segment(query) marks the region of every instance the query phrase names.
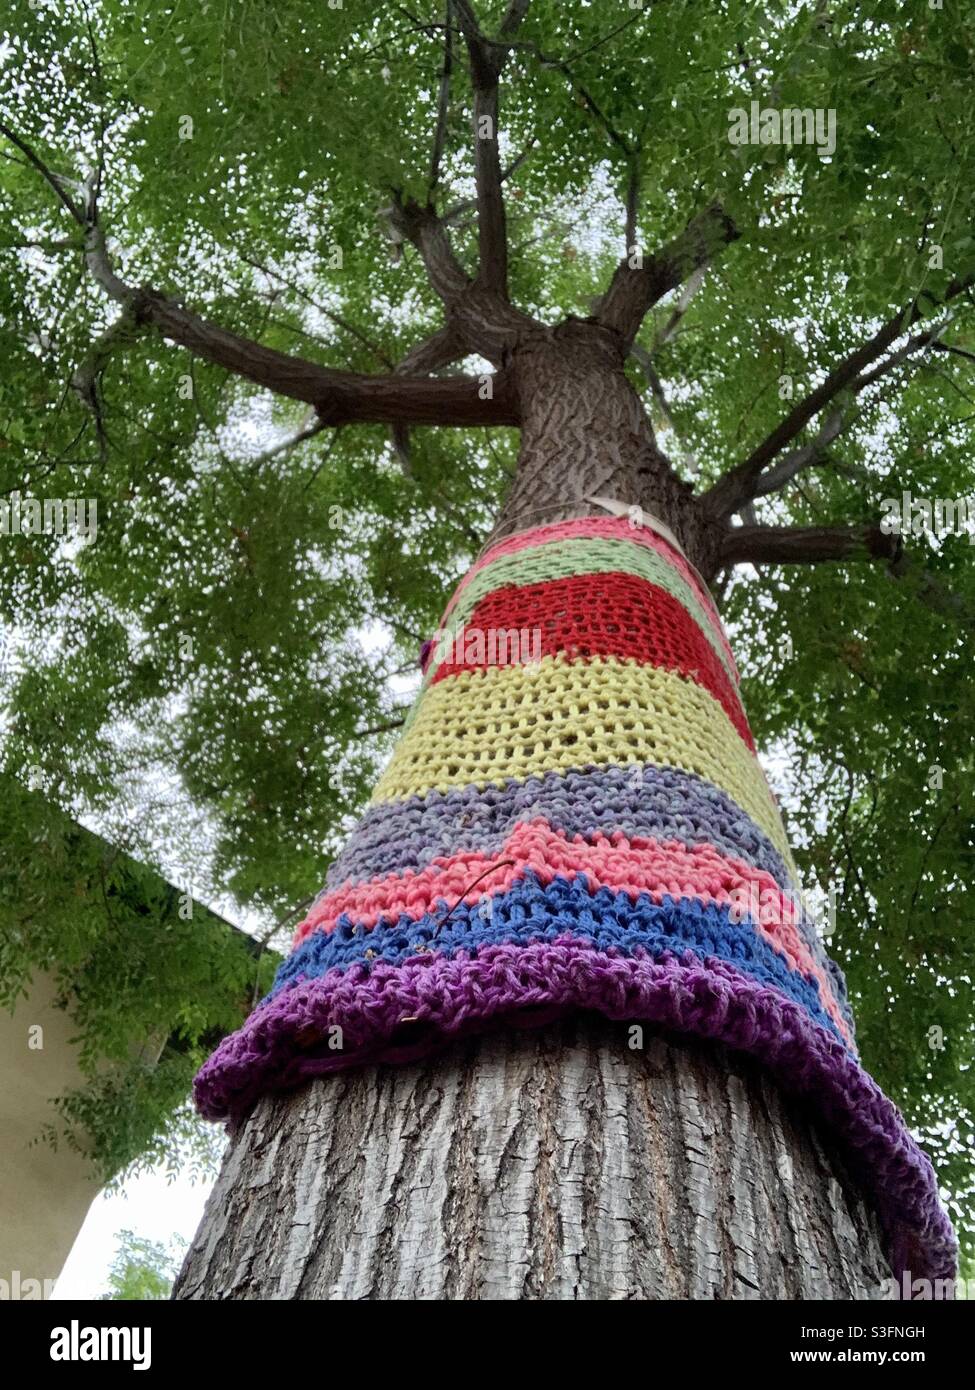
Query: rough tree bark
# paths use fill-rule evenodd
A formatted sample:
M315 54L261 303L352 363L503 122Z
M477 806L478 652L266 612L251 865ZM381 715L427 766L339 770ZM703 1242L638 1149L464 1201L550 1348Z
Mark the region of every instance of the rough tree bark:
M655 1299L858 1298L876 1296L889 1271L880 1251L876 1221L823 1135L748 1060L691 1042L646 1034L643 1048L631 1048L629 1028L590 1014L540 1029L476 1037L423 1064L362 1070L261 1103L235 1139L176 1287L178 1299Z
M748 1060L691 1042L646 1034L643 1048L631 1048L629 1028L589 1014L542 1028L474 1037L425 1064L367 1069L260 1103L233 1143L176 1287L177 1299L832 1299L877 1297L889 1271L880 1249L877 1224L825 1137Z
M865 1205L829 1138L748 1061L688 1040L647 1035L644 1049L632 1049L627 1027L586 1015L535 1031L522 1029L469 1039L421 1065L365 1068L260 1102L236 1135L175 1289L176 1298L464 1298L861 1298L875 1296L888 1273L875 1216ZM509 361L523 425L519 468L494 535L594 511L586 499L594 493L637 504L670 525L701 572L710 578L719 563L723 531L699 507L658 448L639 398L626 380L619 338L596 323L573 321L524 335Z

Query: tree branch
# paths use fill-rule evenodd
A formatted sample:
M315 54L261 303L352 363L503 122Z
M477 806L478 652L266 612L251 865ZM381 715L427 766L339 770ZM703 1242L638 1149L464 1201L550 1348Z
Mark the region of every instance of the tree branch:
M707 275L707 264L702 264L690 275L682 288L677 301L664 327L655 336L650 349L651 357L673 338L693 299L702 287Z
M132 288L118 276L107 250L105 236L97 215L96 182L84 189L84 205L69 196L56 177L27 143L0 123L0 129L44 177L77 223L85 229L85 260L90 273L107 295L121 305L133 327L148 325L200 358L272 391L313 405L322 424L338 426L356 423L455 425L516 424L518 420L516 393L504 373L485 379L455 377L436 379L395 374L379 376L337 370L269 348L210 323L150 287ZM81 385L85 387L85 371L79 368Z
M53 172L26 141L4 123L0 121L0 131L25 157L28 163L36 169L53 190L58 199L80 225L84 225L85 217L83 208L71 195L67 190L76 182Z
M759 525L747 525L728 528L719 556L719 568L748 562L755 565L778 563L812 564L830 560L873 559L895 560L901 551L900 536L884 533L877 524L851 527L774 527Z
M752 497L738 509L743 512L756 498L768 495L782 489L802 471L814 465L826 449L851 422L845 418L843 410L836 410L830 414L812 441L784 456L778 463L759 478L754 489Z
M889 567L891 575L912 590L920 602L937 614L957 622L970 631L975 632L975 608L962 597L954 592L938 577L918 562L903 546Z
M575 76L571 69L571 65L620 33L642 16L638 12L618 25L607 35L565 59L560 59L544 52L535 41L513 43L512 47L530 51L544 68L556 70L564 76L576 100L584 107L603 130L612 144L622 153L627 165L627 181L625 201L625 240L627 255L636 246L640 167L640 142L628 139L614 124L590 92Z
M442 215L440 221L445 227L456 221L466 213L476 210L477 202L476 197L462 200L450 206ZM501 173L501 179L502 185L511 178L525 162L533 151L536 141L534 134L528 145Z
M455 14L468 51L474 99L475 177L479 257L478 274L472 278L454 255L446 225L467 210L468 203L461 203L439 218L428 200L426 207L394 190L392 206L384 211L398 240L408 240L418 251L432 287L446 308L448 324L465 350L482 354L496 365L503 365L506 353L520 334L537 328L535 321L509 304L507 296L508 247L502 184L528 155L526 150L506 172L500 169L498 135L498 84L530 0L510 0L496 39L485 35L468 0L448 0L448 14ZM447 50L442 75L431 174L431 193L438 174L446 135L450 23L421 26L428 31L442 27L447 31Z
M777 463L762 474L754 485L753 498L738 511L744 516L745 506L752 507L754 499L779 491L806 469L816 466L824 456L828 446L862 417L863 410L845 411L840 407L830 413L813 439L782 457ZM912 339L898 352L871 372L857 379L849 390L856 393L889 373L907 357L929 342L934 346L938 346L934 334L943 331L943 326L930 334L918 335ZM877 399L883 399L883 393Z
M464 355L464 348L452 327L446 324L425 340L415 345L397 365L395 370L398 375L417 376L432 373L452 364Z
M565 78L578 103L585 107L610 140L630 162L636 151L635 146L617 129L587 88L577 80L571 69L571 64L600 44L609 40L641 15L637 14L613 30L606 38L566 59L561 59L544 52L535 41L524 41L511 44L511 47L532 53L542 67L560 72Z
M71 379L71 387L94 418L99 445L99 456L104 463L107 456L107 441L99 391L100 378L117 347L131 344L139 335L140 330L137 317L129 306L123 308L117 319L94 340L83 362L75 370Z
M752 500L745 505L750 507L755 499L781 490L802 471L817 464L830 444L860 418L863 412L859 410L845 411L841 407L830 412L820 429L812 440L781 458L775 465L761 474L754 486ZM925 346L939 347L938 337L948 325L943 322L935 328L913 337L899 350L870 372L862 375L850 386L849 392L855 394L889 374L907 358ZM745 507L738 510L744 516Z
M975 352L970 351L952 344L948 344L933 340L932 345L933 350L945 353L959 356L970 361L975 362Z
M951 281L941 301L936 301L930 294L918 295L909 305L894 316L870 339L850 354L831 371L820 385L795 407L766 439L762 441L742 463L725 474L701 499L707 508L716 517L728 517L756 495L756 484L767 464L796 437L816 413L844 391L860 391L908 355L931 342L944 328L943 323L914 337L878 369L868 373L863 370L879 358L923 315L922 298L945 305L975 283L975 275Z
M450 91L453 61L453 35L449 22L451 4L447 2L444 30L444 58L438 95L438 106L428 187L428 201L432 201L439 181L441 164L445 148L449 114Z
M889 575L905 585L923 605L939 616L957 622L968 631L975 632L975 608L965 599L951 590L947 585L906 550L901 535L883 532L878 526L802 528L754 526L728 528L719 561L720 568L739 564L813 564L825 561L864 560L887 560Z
M627 255L633 254L637 246L637 232L640 174L640 163L639 154L635 151L630 155L625 210L625 247Z
M463 355L463 348L451 326L444 326L424 341L412 348L395 369L397 375L418 376L435 372L451 364ZM411 449L409 429L405 423L397 423L391 427L391 440L404 473L409 475L411 471Z
M513 388L502 374L488 379L488 385L478 379L458 376L440 379L394 375L374 376L337 370L268 348L209 323L151 289L133 291L132 300L140 321L152 323L161 333L199 357L270 390L313 405L324 423L331 425L359 423L395 423L460 425L517 423L518 416Z
M389 732L402 727L405 722L405 715L361 730L356 730L353 735L354 738L363 738Z
M373 355L387 369L394 370L395 364L380 346L349 320L334 310L328 308L278 271L238 249L238 253L244 263L256 269L268 279L273 280L284 286L332 324L353 337Z
M642 266L631 264L632 256L625 257L618 266L608 289L598 304L595 315L596 321L618 333L627 352L647 312L663 296L705 265L721 248L737 239L740 233L734 223L719 204L713 204L692 219L680 235L659 250Z
M445 227L432 208L422 206L412 199L402 199L398 193L394 193L394 202L385 212L396 231L417 249L433 289L448 310L469 291L472 281L455 256Z
M389 213L395 225L418 250L433 288L445 306L447 320L467 351L481 354L497 365L503 363L506 350L524 333L539 328L530 316L512 306L501 293L471 279L456 260L443 222L432 209L422 207L413 200L395 202Z
M640 367L662 414L666 424L680 444L683 456L682 461L685 467L694 478L698 475L699 467L693 452L688 446L674 419L665 390L653 363L652 354L639 344L634 342L630 350L630 356Z
M514 38L528 9L530 0L512 0L500 25L498 40L488 43L468 0L451 0L468 50L474 98L473 114L479 253L478 283L507 297L508 247L499 147L498 117L499 113L499 81L509 56L509 44Z
M309 413L310 418L295 432L278 443L271 446L247 464L248 468L256 473L269 461L291 451L307 440L314 437L328 427L312 409Z

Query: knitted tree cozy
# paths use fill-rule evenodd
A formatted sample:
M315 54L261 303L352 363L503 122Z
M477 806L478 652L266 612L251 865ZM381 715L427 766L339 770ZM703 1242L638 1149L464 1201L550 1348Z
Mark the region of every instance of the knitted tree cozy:
M365 1061L405 1061L456 1035L499 1022L528 1026L580 1007L721 1042L758 1058L789 1094L802 1096L843 1144L881 1211L893 1273L944 1279L955 1273L956 1246L931 1167L896 1109L859 1065L843 975L827 956L801 901L793 859L740 702L735 663L709 592L678 549L653 531L622 520L588 518L524 531L491 547L459 585L447 609L437 645L427 644L423 685L387 771L304 922L270 992L239 1031L224 1041L196 1077L197 1104L208 1118L240 1117L263 1092Z

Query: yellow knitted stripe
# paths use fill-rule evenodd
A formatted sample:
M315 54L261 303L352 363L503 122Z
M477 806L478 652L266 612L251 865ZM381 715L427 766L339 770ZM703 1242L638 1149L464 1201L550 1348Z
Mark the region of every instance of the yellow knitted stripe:
M503 785L510 776L519 779L588 766L647 764L673 767L697 774L731 796L767 834L788 862L792 862L781 819L762 771L716 699L704 689L673 671L607 656L573 664L560 654L525 666L497 666L449 677L426 690L411 728L400 741L371 801L376 804L467 786Z

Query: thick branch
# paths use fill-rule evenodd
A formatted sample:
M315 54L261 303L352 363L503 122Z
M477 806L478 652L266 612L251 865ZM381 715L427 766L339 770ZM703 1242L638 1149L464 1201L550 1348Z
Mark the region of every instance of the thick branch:
M63 183L22 139L0 124L0 133L4 133L40 172L84 231L87 268L109 297L122 305L128 323L152 326L196 356L277 393L313 405L322 424L338 426L355 423L456 425L517 424L518 416L515 390L504 374L486 379L455 377L440 379L393 374L377 376L336 370L271 349L208 322L151 288L132 288L119 277L108 254L104 233L98 221L95 188L87 189L84 205L76 202L64 190ZM90 396L90 374L84 365L79 370L77 388Z
M737 511L742 504L756 495L756 484L767 464L800 433L807 423L826 405L843 392L863 389L909 353L923 347L943 330L944 324L918 335L877 370L870 372L863 370L884 354L901 335L923 316L922 298L932 300L933 296L925 294L892 317L873 337L850 354L832 370L820 385L797 405L766 439L762 441L742 463L723 476L702 498L714 516L727 517ZM947 303L962 293L975 282L975 276L970 275L950 283L940 303Z
M630 158L630 165L628 177L625 210L625 246L627 255L631 255L637 244L637 231L640 173L640 160L638 152L634 152Z
M466 351L481 354L497 365L503 361L505 353L521 335L538 327L534 320L510 304L501 293L470 279L455 257L443 221L429 208L422 207L412 200L395 204L392 214L396 226L417 249L425 266L432 287L444 304L449 326L454 330Z
M427 273L432 288L448 309L469 289L472 281L455 256L444 225L431 208L421 206L413 200L397 199L388 212L391 221L398 232L416 247Z
M880 560L888 562L888 573L912 592L919 602L942 618L946 618L975 634L975 608L908 552L899 535L882 531L879 526L803 528L782 528L749 525L728 529L719 562L722 568L738 564L813 564L825 561Z
M499 110L499 81L508 57L507 43L514 38L528 8L529 0L512 0L501 24L498 42L488 43L467 0L452 0L469 53L474 99L473 113L479 252L478 283L507 297L508 248L499 146L498 118Z
M619 264L608 289L598 305L595 316L598 322L615 331L621 338L626 349L630 347L647 312L665 294L674 289L708 262L721 248L737 239L739 232L733 221L718 204L714 204L692 219L681 234L658 251L640 267L631 264L632 257L627 257Z
M333 425L360 423L397 423L459 425L518 423L514 392L504 375L483 380L459 376L439 379L394 375L372 375L341 371L271 349L208 322L152 289L126 290L118 297L131 306L139 322L151 324L167 337L200 358L281 395L313 405L323 423Z
M832 560L871 559L895 560L900 552L901 544L899 536L884 533L877 524L852 527L773 527L757 525L728 528L720 553L719 566L724 567L745 563L760 564L787 563L809 564Z
M446 308L448 324L466 351L479 353L499 365L520 334L538 327L531 318L510 306L507 296L508 245L502 185L524 155L507 171L502 171L499 158L498 115L499 81L530 0L510 0L495 39L485 35L468 0L448 0L447 44L440 91L431 175L431 193L438 178L446 131L451 56L449 14L455 14L468 51L474 99L475 186L479 251L478 274L472 279L455 256L445 226L465 209L464 203L439 218L430 203L424 206L395 192L393 205L388 212L396 234L416 246L432 287Z
M481 380L465 377L434 378L393 375L377 376L335 370L263 346L204 321L153 290L139 290L134 298L138 316L197 356L279 394L312 404L325 424L390 423L461 425L518 423L514 392L503 375Z
M508 253L506 220L502 186L502 176L498 143L498 87L496 77L487 87L475 83L473 115L475 151L475 180L478 214L479 280L482 285L507 297Z

